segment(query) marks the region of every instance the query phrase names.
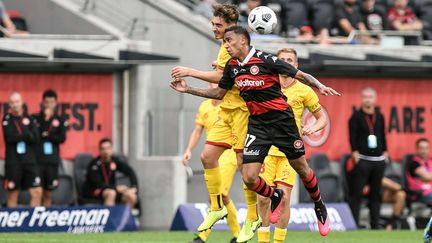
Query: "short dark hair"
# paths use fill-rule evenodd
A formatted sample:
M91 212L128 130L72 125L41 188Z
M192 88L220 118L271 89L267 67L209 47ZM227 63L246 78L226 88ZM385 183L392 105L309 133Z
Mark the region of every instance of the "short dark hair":
M43 99L48 98L53 98L57 100L57 94L54 90L50 89L46 90L45 90L43 94L43 98L42 96Z
M240 15L238 10L236 6L231 4L217 4L213 6L213 16L222 18L226 23L237 23Z
M249 32L243 27L239 26L231 26L225 30L225 33L233 31L231 32L235 32L233 33L244 36L247 40L247 44L250 45L251 39Z
M429 143L429 140L426 138L420 138L416 140L416 147L418 147L421 142L425 142Z
M104 137L106 138L102 138L99 142L99 147L100 149L101 145L108 142L108 143L112 144L112 140L110 138Z

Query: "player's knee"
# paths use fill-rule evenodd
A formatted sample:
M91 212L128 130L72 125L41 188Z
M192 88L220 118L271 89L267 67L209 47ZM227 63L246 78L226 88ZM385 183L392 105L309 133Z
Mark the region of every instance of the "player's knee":
M42 194L43 192L41 187L35 187L37 188L33 188L29 190L30 196L33 198L41 198L42 196Z
M214 163L214 159L212 155L204 151L205 152L201 153L201 160L204 166L206 165L210 165Z
M116 191L113 189L108 189L110 188L106 189L103 192L103 198L108 199L115 199L116 195Z
M397 199L401 201L405 201L406 197L406 192L401 190L399 191L398 191L396 195Z
M302 157L300 158L295 160L291 160L290 163L290 164L299 175L301 177L306 177L309 175L310 169L309 165L307 163L305 159L304 161L304 157Z
M245 184L249 189L255 185L257 181L258 177L258 175L256 173L245 170L243 172L243 180Z
M223 192L222 197L222 198L224 205L228 204L230 202L230 198L227 194L226 196Z

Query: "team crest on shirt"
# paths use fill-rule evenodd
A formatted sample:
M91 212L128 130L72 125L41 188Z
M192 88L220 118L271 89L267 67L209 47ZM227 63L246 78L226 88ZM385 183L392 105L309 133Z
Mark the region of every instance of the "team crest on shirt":
M23 125L27 125L26 126L30 124L30 120L26 117L25 118L24 117L22 121Z
M299 139L299 140L294 141L293 146L295 147L293 148L299 149L303 147L303 141Z
M254 65L250 68L250 73L253 75L257 75L258 74L260 70L258 66Z
M15 183L13 181L9 181L7 185L9 190L10 188L11 190L15 188Z
M54 127L58 127L60 124L59 120L58 119L54 119L52 122L52 126Z
M110 168L112 171L116 170L116 164L115 163L111 163L110 166Z

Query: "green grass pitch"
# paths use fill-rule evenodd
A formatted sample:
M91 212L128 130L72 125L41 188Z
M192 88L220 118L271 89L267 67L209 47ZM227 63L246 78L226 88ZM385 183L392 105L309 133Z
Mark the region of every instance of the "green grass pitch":
M73 242L86 243L178 243L188 243L195 235L190 232L137 232L129 233L125 233L80 234L50 233L4 233L0 234L0 243L15 243L19 242L28 243L69 243ZM381 231L357 231L353 232L333 232L323 239L317 232L288 232L285 242L306 243L358 243L397 243L422 242L422 231L395 231L391 232ZM230 232L213 232L207 243L228 243L231 238ZM257 243L256 237L250 243Z

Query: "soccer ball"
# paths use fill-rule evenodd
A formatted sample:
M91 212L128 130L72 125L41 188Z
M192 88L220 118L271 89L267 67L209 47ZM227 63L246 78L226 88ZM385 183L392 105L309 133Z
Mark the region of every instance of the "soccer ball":
M250 13L248 17L248 25L251 30L259 34L268 34L272 32L275 27L277 23L277 19L276 15L274 11L268 7L264 6L261 6L254 8Z

